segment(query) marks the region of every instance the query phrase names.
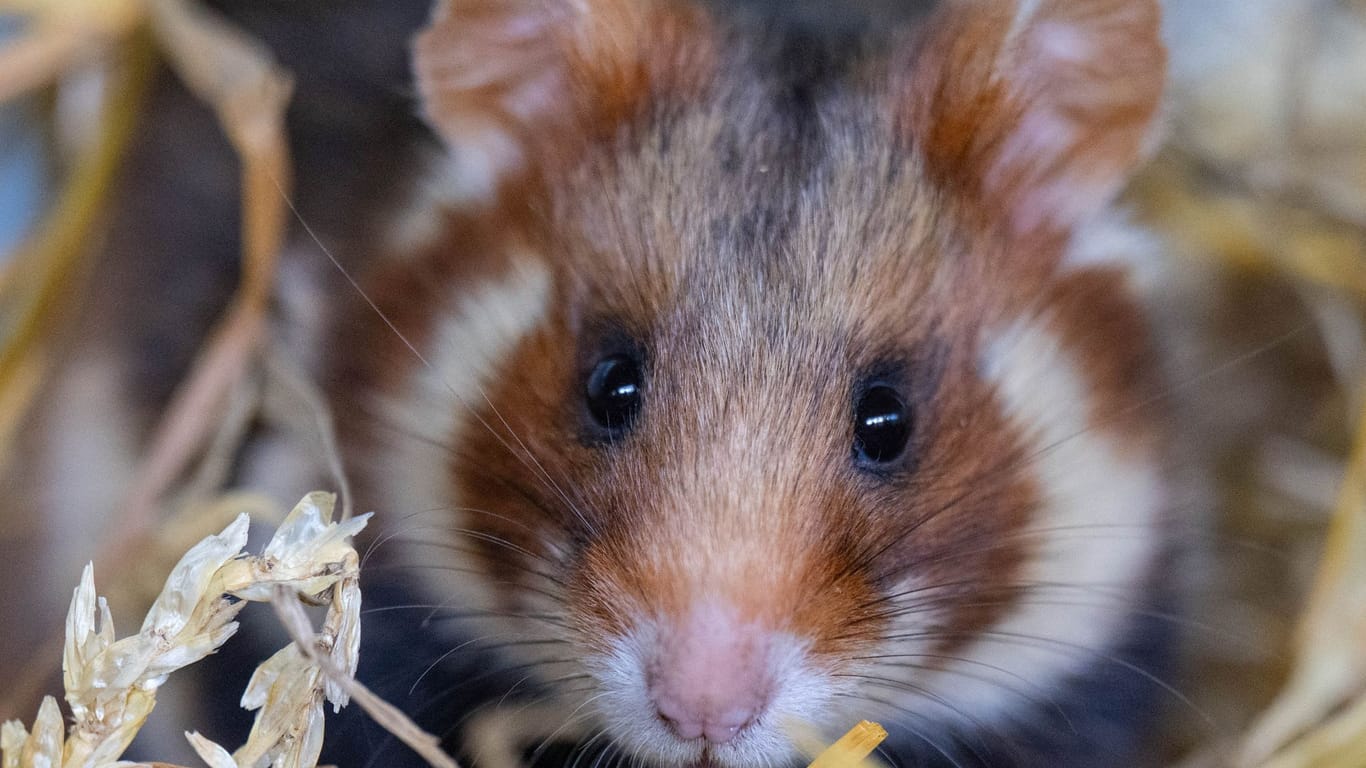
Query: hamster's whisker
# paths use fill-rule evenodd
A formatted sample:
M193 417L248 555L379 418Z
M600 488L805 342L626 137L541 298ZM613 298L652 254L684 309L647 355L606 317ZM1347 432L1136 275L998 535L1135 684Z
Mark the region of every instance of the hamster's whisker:
M607 729L599 729L594 735L585 742L575 746L574 753L575 757L567 768L578 768L583 759L597 744L603 740L607 733Z
M463 537L479 542L496 546L534 560L544 560L543 556L505 538L485 531L455 526L427 526L410 529L407 533L424 530L431 530ZM437 541L429 541L418 539L399 539L410 545L429 545L439 547L450 547L450 543Z
M514 478L492 471L487 467L483 467L484 471L483 477L516 494L530 505L536 511L545 517L547 522L558 525L562 516ZM440 506L405 515L401 519L405 520L420 514L433 514L441 512L458 512L480 514L493 517L533 533L537 533L536 529L524 521L514 517L485 509L465 506L459 507ZM480 458L462 449L457 449L443 442L422 436L405 434L404 436L424 442L445 452L453 459L465 460L478 467Z
M411 547L418 546L443 547L462 552L471 552L475 550L459 549L458 542L447 542L425 538L410 538L413 534L424 532L436 532L457 536L510 550L535 562L542 562L548 565L556 565L548 557L498 535L479 530L449 525L432 524L432 525L406 527L393 532L386 537L383 543L398 542Z
M1208 714L1168 681L1139 665L1099 649L1057 638L999 630L976 630L974 636L995 639L1006 645L1013 644L1063 654L1079 652L1129 671L1156 685L1198 717L1211 732L1219 736L1228 736ZM883 637L884 641L939 639L960 637L961 633L927 629L927 630L888 635Z
M396 572L426 571L462 573L478 575L486 574L483 569L473 566L462 566L443 563L393 563L372 566L369 572L373 574L377 573ZM504 563L504 565L520 570L530 576L542 578L555 587L564 587L563 582L553 575L533 568L526 564L512 563ZM469 552L469 550L461 550L450 546L449 551Z
M480 514L490 516L518 527L533 535L540 536L541 532L536 530L522 521L490 511L472 507L436 507L418 511L406 513L391 521L368 545L362 559L362 569L371 555L394 538L408 532L419 530L450 530L447 520L443 519L420 526L408 525L421 516L429 515Z
M590 532L594 530L580 509L531 453L509 427L509 432L526 453L518 450L510 443L468 403L455 392L453 387L443 380L443 384L451 394L481 426L527 469L550 490L554 492L566 506ZM455 458L472 458L442 441L417 432L390 421L386 421L374 414L375 420L386 428L407 438L419 441L443 451ZM424 358L418 359L434 372ZM543 505L536 503L537 507L543 509Z
M576 722L591 717L593 712L584 710L597 700L608 694L600 691L596 695L588 697L570 712L559 726L541 739L539 744L533 751L528 761L529 765L534 765L536 761L553 742L555 738Z
M610 740L606 742L605 747L600 750L598 756L594 761L591 768L601 768L603 760L609 755L615 754L615 749Z
M458 652L485 639L490 636L485 636L471 639L453 646L441 654L428 664L419 675L415 678L408 691L409 695L412 695L419 685L427 676L431 672L453 655Z
M981 491L981 486L972 482L966 482L963 490L927 514L920 515L911 523L894 535L880 541L879 545L855 556L845 566L841 575L846 575L868 567L892 549L916 533L924 526L935 520L938 516L958 507L973 494ZM915 566L915 563L908 563L900 570L888 575L895 575Z
M1137 595L1108 593L1104 591L1110 585L1073 584L1050 582L1020 582L1002 588L980 593L977 598L965 602L959 595L931 596L921 600L905 602L883 611L859 617L850 623L852 627L940 610L947 606L956 607L1008 607L1031 605L1106 609L1119 607L1132 616L1156 620L1185 631L1199 632L1209 638L1222 640L1239 639L1220 627L1143 602ZM1040 589L1086 592L1095 596L1097 600L1070 600L1030 594ZM929 585L903 594L929 591L946 587L943 585ZM884 600L889 604L895 602L898 596L887 596ZM836 637L842 639L858 636L852 632ZM990 598L993 593L1002 595L995 599ZM949 585L962 585L964 582L954 582ZM1253 645L1243 644L1245 648L1252 649Z
M1071 725L1070 719L1055 698L1048 695L1044 689L1005 667L974 659L954 655L916 652L918 653L890 653L851 657L852 661L865 660L874 662L875 668L901 668L948 673L995 684L1033 704L1048 706L1056 711L1064 721ZM1005 675L1033 690L1033 694L1003 684L983 674L970 672L943 665L926 664L913 661L893 661L899 659L928 659L938 661L949 661L967 664Z
M585 528L589 534L596 536L598 532L589 520L558 483L554 479L534 454L521 439L487 395L482 386L478 386L480 396L503 425L507 431L533 465L535 469L558 495Z
M995 727L977 717L940 695L925 687L911 682L857 673L835 673L832 677L858 680L867 686L903 691L919 697L943 707L948 711L974 725L980 732L993 734L1001 743L1008 744L1010 740Z
M882 763L893 768L900 768L901 764L899 758L893 756L893 754L885 741L874 748L874 755L880 758Z
M361 610L361 615L366 615L411 610L429 611L434 609L439 612L449 609L450 613L438 616L437 620L448 620L488 616L504 618L522 618L532 620L550 620L561 615L548 613L542 614L489 609L461 608L457 611L452 603L409 603L368 607Z
M507 580L489 581L490 585L514 588L545 597L556 602L562 602L567 585L556 577L525 564L508 561L500 565L542 580L547 586L538 586L517 581ZM400 572L457 573L488 576L486 572L479 567L455 565L438 562L429 563L401 563L376 569ZM449 547L433 544L437 548L447 551L466 551L453 547Z
M453 692L475 683L481 682L497 675L515 673L558 665L570 665L574 663L574 659L570 657L561 657L557 656L501 666L486 671L482 673L463 678L447 688L447 692ZM575 679L580 676L571 676L563 679Z

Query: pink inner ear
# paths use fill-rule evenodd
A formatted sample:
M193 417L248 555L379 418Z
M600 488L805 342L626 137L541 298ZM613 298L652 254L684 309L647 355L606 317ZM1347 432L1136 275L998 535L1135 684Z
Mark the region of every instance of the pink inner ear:
M1059 21L1042 21L1036 25L1031 35L1033 46L1040 56L1057 65L1083 65L1101 54L1094 40L1075 24L1070 24Z
M522 143L515 135L519 127L535 123L540 115L555 113L555 99L565 93L564 73L556 53L555 24L567 21L551 11L553 3L530 3L507 0L449 0L439 6L429 26L414 41L414 67L427 121L458 151L490 167L495 174L523 163Z
M710 74L711 34L698 11L673 0L444 0L414 45L414 67L427 120L454 150L500 174L531 167L542 170L579 155L583 142L614 133L618 124L638 113L646 99L695 90Z
M912 119L932 170L955 186L966 186L975 201L1006 213L1011 234L1021 235L1043 229L1066 230L1107 204L1142 158L1156 115L1165 76L1165 54L1159 38L1159 11L1156 0L1041 0L1025 10L994 2L946 3L917 62L916 88L931 89L932 98L912 96Z
M1081 179L1073 179L1062 169L1055 169L1051 175L1047 167L1038 167L1041 162L1053 157L1063 162L1079 141L1082 127L1053 110L1040 108L1025 112L999 148L996 158L986 170L983 186L988 190L1004 190L1016 181L1012 177L1033 166L1038 178L1028 178L1021 188L1013 190L1012 229L1015 234L1025 234L1047 224L1051 220L1067 222L1085 214L1085 208L1097 195L1108 197L1114 190L1092 188Z

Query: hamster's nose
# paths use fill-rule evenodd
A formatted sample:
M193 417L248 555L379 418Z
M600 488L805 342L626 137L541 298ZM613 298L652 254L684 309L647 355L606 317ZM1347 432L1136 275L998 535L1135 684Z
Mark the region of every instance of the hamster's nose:
M687 740L703 738L714 744L723 744L729 742L745 728L749 726L757 716L758 708L751 706L737 706L726 709L710 709L682 699L668 696L660 696L657 702L657 709L660 716L680 738Z
M683 620L664 626L649 677L649 694L659 715L680 738L687 740L702 738L713 744L723 744L732 740L761 716L768 706L772 684L768 657L771 644L767 630L755 624L739 621L734 612L726 607L708 604L695 607Z

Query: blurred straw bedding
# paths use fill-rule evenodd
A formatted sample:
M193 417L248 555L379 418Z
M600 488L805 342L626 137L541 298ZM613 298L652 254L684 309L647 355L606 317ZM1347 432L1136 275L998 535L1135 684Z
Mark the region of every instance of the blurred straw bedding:
M306 448L320 485L345 492L325 407L304 373L309 363L288 349L283 313L308 318L308 310L271 304L290 241L291 149L285 118L294 80L271 48L193 0L0 0L0 206L0 244L11 243L0 259L0 679L0 719L54 728L50 710L35 723L40 694L59 694L63 610L85 560L94 559L115 615L142 615L181 554L245 510L276 523L293 497L277 486L228 491L248 432ZM1164 23L1173 61L1168 136L1153 161L1127 193L1127 203L1167 241L1170 265L1155 304L1183 374L1177 386L1202 455L1218 469L1206 493L1219 514L1209 535L1190 544L1210 551L1206 570L1190 575L1197 601L1188 672L1166 741L1153 747L1170 765L1263 768L1361 768L1366 765L1366 3L1361 0L1169 0ZM157 414L129 426L142 439L110 447L26 443L38 419L86 417L62 405L101 387L102 358L90 354L89 317L120 284L103 282L95 253L110 246L109 223L120 163L129 152L148 151L138 115L156 107L164 66L210 109L237 162L182 158L169 166L209 178L241 199L212 235L240 246L239 265L213 266L237 286L219 302L187 307L168 297L162 316L188 326L194 342L158 381ZM60 489L33 486L35 451L95 451L124 457L97 477L63 477ZM418 3L388 28L400 63L402 32L421 19ZM40 214L28 217L24 200L43 200Z

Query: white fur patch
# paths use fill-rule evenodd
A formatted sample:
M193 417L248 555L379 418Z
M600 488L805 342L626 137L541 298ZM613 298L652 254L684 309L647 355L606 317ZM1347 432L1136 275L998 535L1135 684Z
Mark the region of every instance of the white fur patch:
M409 199L389 225L384 242L392 253L417 253L434 243L443 230L445 214L450 211L476 208L493 202L503 167L513 163L507 156L515 151L507 137L491 134L482 148L448 149L441 151L426 167L409 192Z
M1162 243L1154 233L1133 223L1126 212L1112 209L1092 218L1076 230L1063 257L1062 268L1066 270L1079 270L1097 266L1111 266L1123 268L1127 272L1130 291L1141 297L1149 297L1170 281L1171 264Z
M925 706L942 709L951 717L970 716L979 722L993 722L1032 699L1047 702L1047 692L1070 674L1102 663L1135 602L1143 601L1140 585L1158 550L1160 517L1167 493L1155 460L1121 443L1123 435L1087 424L1091 402L1079 367L1040 319L1023 320L988 341L979 364L984 378L994 384L1010 419L1026 435L1031 467L1042 492L1041 504L1020 542L1030 550L1020 581L1032 587L1004 617L959 654L963 657L923 683L942 703Z
M545 318L550 286L548 270L533 259L520 259L508 276L470 288L456 289L447 308L441 310L430 347L422 352L428 364L418 364L404 393L383 397L379 403L386 430L393 429L382 458L380 498L403 506L386 510L389 527L399 531L395 545L404 548L405 563L474 568L478 565L463 552L472 542L457 529L470 528L469 516L458 509L460 494L451 479L451 447L460 445L466 431L486 428L472 414L485 404L483 390L491 373L516 344ZM419 572L430 591L429 597L454 610L482 610L493 605L486 578L443 568L420 568ZM509 631L501 625L493 631Z

